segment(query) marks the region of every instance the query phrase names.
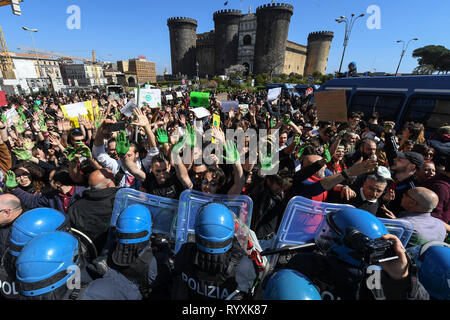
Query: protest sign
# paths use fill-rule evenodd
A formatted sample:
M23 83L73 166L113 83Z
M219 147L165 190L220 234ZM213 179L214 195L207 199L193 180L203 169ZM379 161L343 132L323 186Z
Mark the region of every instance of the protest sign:
M230 113L228 112L232 109L236 110L238 108L239 104L239 102L237 101L221 101L221 109L223 113Z
M0 91L0 107L8 105L7 104L6 95L4 91Z
M190 97L190 106L195 107L209 107L209 98L210 94L209 93L197 92L191 92Z
M221 120L219 115L218 114L214 114L213 117L212 122L213 120L212 126L216 128L220 128L220 126ZM216 140L212 135L211 140L212 143L216 143Z
M269 89L268 94L268 102L271 102L277 99L281 93L281 87L277 88Z
M173 100L173 96L171 95L166 95L166 100Z
M315 94L315 102L317 110L317 116L319 121L347 122L347 110L346 97L345 90L333 90L329 91L317 92Z
M194 112L195 116L199 119L206 117L211 115L211 114L206 108L202 107L200 107L192 109L192 112Z
M249 105L247 104L239 104L239 109L244 117L249 111Z
M133 111L137 106L134 101L130 100L120 111L122 113L126 116L129 117L131 117L133 113Z
M79 115L83 116L88 120L94 120L94 113L92 105L92 101L85 101L87 102L82 102L66 105L61 105L61 109L62 111L64 116L70 120L74 128L79 128L79 124L78 117Z
M141 107L145 104L149 106L151 108L156 108L161 107L161 90L159 89L140 89L138 98L138 90L136 89L134 90L135 96L137 101L139 101L139 105L137 106Z
M10 109L4 113L3 114L7 120L8 125L10 125L13 123L17 123L17 121L19 118L20 117L15 108L12 108Z
M225 93L219 93L215 95L215 98L219 101L227 101L228 99L228 95L225 91Z
M113 100L119 100L120 99L120 95L118 94L110 94L110 96L109 97Z
M182 92L176 92L177 98L182 98Z

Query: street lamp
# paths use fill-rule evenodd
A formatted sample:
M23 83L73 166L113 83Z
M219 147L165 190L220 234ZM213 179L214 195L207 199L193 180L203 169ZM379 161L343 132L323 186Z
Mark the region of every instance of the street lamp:
M345 32L344 45L343 43L344 48L342 56L339 71L339 75L341 72L342 66L345 53L349 38L355 22L358 18L360 18L364 16L364 14L360 14L359 16L355 17L355 14L351 14L351 16L350 21L347 17L343 16L340 17L334 20L339 23L345 22L346 26L345 28Z
M40 62L36 51L36 47L33 35L33 33L38 32L38 29L31 29L23 26L22 29L26 31L29 31L32 39L33 47L34 45L35 56L37 61L39 73L40 78L42 78L42 74L40 64Z
M403 48L401 54L400 60L396 71L395 74L397 75L403 58L407 50L407 48L409 44L411 41L416 41L420 39L416 38L412 38L414 39L410 39L406 44L404 40L398 40L397 43L403 42Z

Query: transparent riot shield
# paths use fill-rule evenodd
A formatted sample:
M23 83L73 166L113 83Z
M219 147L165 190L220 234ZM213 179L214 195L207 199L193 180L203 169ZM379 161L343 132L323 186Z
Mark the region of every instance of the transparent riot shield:
M141 204L147 207L151 213L152 217L152 233L155 234L165 235L168 240L175 241L175 223L178 210L178 200L171 199L152 195L129 188L125 188L118 191L116 195L111 222L111 226L116 226L117 219L121 212L129 206L135 204Z
M274 241L271 248L272 250L279 249L286 246L295 246L302 245L313 240L319 234L322 227L326 222L325 216L329 213L353 206L342 204L337 204L318 202L299 196L291 199L287 206L281 223ZM385 225L389 233L396 235L401 241L405 247L409 240L414 230L413 225L409 222L401 220L380 219ZM278 259L278 253L268 257L271 269L274 268Z
M176 241L175 252L177 253L183 244L187 242L195 242L195 234L194 227L196 215L200 207L205 204L211 202L217 202L225 204L233 212L235 221L235 235L241 246L245 250L247 250L247 243L249 234L253 204L252 200L247 196L240 195L238 196L218 195L206 194L198 191L186 190L180 196L179 204L176 227Z

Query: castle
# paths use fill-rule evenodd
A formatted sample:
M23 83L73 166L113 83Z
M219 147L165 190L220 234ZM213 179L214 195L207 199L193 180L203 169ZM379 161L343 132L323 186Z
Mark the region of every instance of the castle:
M249 10L248 14L244 14L239 10L219 10L213 14L214 24L214 30L200 34L195 33L198 25L195 19L184 17L175 17L167 19L170 35L172 75L179 75L196 76L197 72L200 77L219 75L223 75L229 66L238 64L246 66L248 72L255 75L260 73L309 75L318 72L325 74L332 40L335 34L330 31L322 31L310 33L308 37L308 45L304 46L287 40L290 22L294 9L293 5L281 3L271 3L257 7L255 15Z

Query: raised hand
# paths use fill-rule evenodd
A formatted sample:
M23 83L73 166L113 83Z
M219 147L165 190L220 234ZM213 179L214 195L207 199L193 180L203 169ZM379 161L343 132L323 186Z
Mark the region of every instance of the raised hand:
M27 150L21 149L16 149L12 151L16 154L17 159L26 161L31 159L32 157L31 153Z
M225 152L227 156L222 155L222 156L228 163L235 164L239 162L240 160L239 151L238 153L237 148L234 142L230 141L227 141L226 144L223 145Z
M79 154L77 149L72 147L67 147L64 152L66 156L70 163L71 162L78 162L81 155Z
M188 124L187 127L188 138L186 144L192 149L196 146L197 140L196 132L195 127Z
M168 143L169 139L167 133L167 131L163 129L159 128L158 130L157 128L157 135L156 135L158 142L162 143L160 144Z
M123 156L128 152L130 147L130 143L127 137L127 134L125 130L120 130L116 139L116 151L119 156Z
M149 125L150 125L150 123L147 117L139 108L135 108L133 111L133 113L135 117L136 120L130 124L135 125L141 127L145 127Z
M324 155L327 163L329 163L331 160L331 155L329 151L328 147L325 143L324 148Z
M11 188L12 189L17 187L18 185L15 174L13 171L8 171L6 174L6 178L5 185L7 188Z
M82 142L77 142L76 145L77 145L76 148L77 152L82 156L88 158L92 158L92 154L91 151L88 146L87 146Z
M35 145L31 139L27 138L26 137L23 141L23 145L24 149L29 150L33 149L33 148Z

